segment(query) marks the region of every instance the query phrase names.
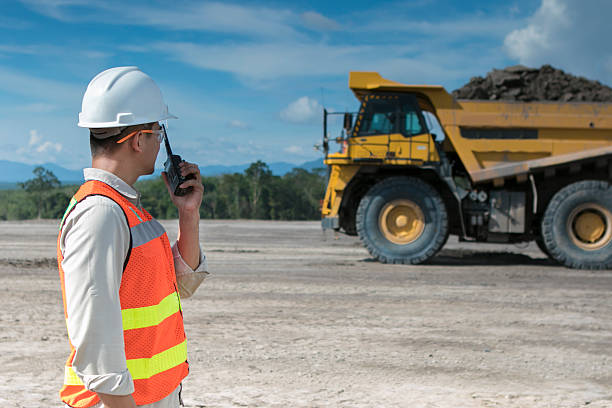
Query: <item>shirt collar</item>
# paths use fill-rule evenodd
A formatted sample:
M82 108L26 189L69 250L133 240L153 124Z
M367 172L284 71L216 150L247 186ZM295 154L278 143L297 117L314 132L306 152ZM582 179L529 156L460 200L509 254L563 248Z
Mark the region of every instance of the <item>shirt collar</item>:
M108 185L113 188L136 206L140 207L140 193L120 178L111 172L96 168L85 168L83 171L85 181L94 180L100 181Z

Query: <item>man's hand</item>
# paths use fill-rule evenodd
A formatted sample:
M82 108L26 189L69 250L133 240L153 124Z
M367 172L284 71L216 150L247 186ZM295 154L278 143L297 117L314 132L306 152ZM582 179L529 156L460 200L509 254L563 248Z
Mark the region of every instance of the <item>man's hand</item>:
M177 196L171 191L166 172L161 172L172 201L178 209L179 215L182 213L189 213L198 212L201 204L204 189L202 184L200 172L198 166L195 164L184 161L179 164L181 176L185 177L191 173L194 177L194 178L187 180L178 187L184 188L192 187L189 193L183 196Z
M179 166L182 177L192 173L194 178L186 181L179 186L182 188L193 187L191 191L183 196L178 196L174 195L170 188L166 173L164 171L162 174L172 201L178 209L179 215L179 228L177 242L178 248L182 258L192 269L196 269L199 265L200 257L199 232L199 209L201 204L204 189L202 183L198 165L183 161Z

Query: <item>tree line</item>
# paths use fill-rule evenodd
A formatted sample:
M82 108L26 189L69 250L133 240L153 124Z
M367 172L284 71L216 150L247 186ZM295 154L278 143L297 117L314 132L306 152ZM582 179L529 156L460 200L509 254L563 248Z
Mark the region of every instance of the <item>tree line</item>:
M320 202L325 191L325 169L307 170L296 168L282 176L273 175L267 164L262 161L258 161L251 164L243 173L225 174L219 176L203 177L204 197L199 216L204 219L252 219L275 220L320 220ZM33 172L35 177L23 183L19 183L19 188L12 190L0 190L0 220L18 220L40 218L61 219L71 198L78 189L78 185L62 185L52 172L41 167L36 167ZM142 194L141 201L143 206L157 219L170 219L178 217L178 213L171 201L161 176L156 178L138 181L134 187Z

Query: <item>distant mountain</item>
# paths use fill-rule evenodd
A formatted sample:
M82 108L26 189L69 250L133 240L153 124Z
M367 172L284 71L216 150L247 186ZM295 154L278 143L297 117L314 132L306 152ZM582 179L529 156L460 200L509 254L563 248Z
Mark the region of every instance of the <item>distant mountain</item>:
M41 166L48 170L52 171L59 180L64 184L71 183L81 183L83 179L82 170L69 170L55 164L51 163L36 165L32 165L8 161L4 160L0 160L0 183L14 183L23 182L33 177L33 171L37 166Z
M38 165L31 165L3 160L0 160L0 189L15 188L17 182L23 182L33 177L33 171ZM64 184L80 184L83 179L82 170L71 170L52 163L40 164L45 169L52 171L59 180ZM295 168L301 168L310 171L316 168L320 168L324 167L323 158L299 164L295 164L284 162L267 163L273 174L281 176L289 172ZM225 174L241 173L249 167L251 163L238 165L219 165L201 166L200 170L203 176L214 176ZM159 176L161 170L157 169L153 177Z
M309 162L306 162L299 166L299 167L309 171L320 168L324 168L326 167L323 161L323 158L319 158Z
M318 159L313 161L302 163L304 164L297 164L282 162L266 163L274 175L278 175L281 176L289 172L295 168L302 168L310 171L315 168L324 167L323 159ZM226 166L220 165L200 166L200 171L203 176L215 176L225 174L242 173L249 167L251 163L236 165L230 165Z
M64 184L79 184L83 182L83 170L71 170L67 169L52 163L48 163L41 166L48 170L49 170ZM26 179L32 178L33 175L31 171L30 174Z
M282 162L266 163L274 175L278 175L281 176L289 172L295 168L302 168L310 171L315 168L324 167L323 159L319 159L301 164L297 164ZM200 166L200 171L203 176L215 176L225 174L242 173L249 167L251 163L246 164L236 165L230 165L226 166L220 165Z

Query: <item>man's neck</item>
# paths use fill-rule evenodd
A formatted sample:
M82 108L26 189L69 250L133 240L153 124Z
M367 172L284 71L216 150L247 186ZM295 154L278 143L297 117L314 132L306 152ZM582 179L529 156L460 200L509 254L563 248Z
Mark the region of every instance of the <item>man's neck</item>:
M121 179L129 185L133 187L139 176L135 171L127 166L123 165L121 160L119 160L103 156L100 156L92 158L92 167L103 170L113 174Z

